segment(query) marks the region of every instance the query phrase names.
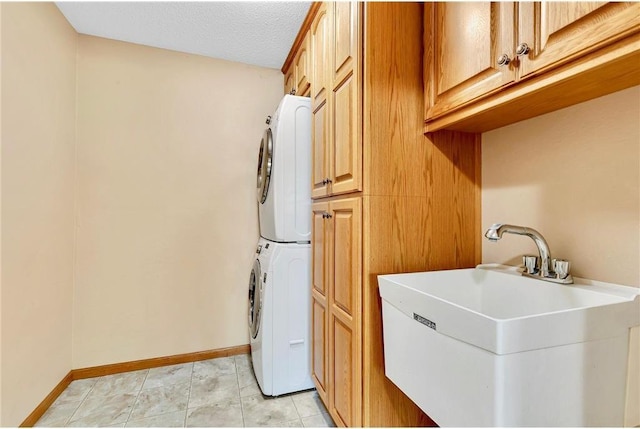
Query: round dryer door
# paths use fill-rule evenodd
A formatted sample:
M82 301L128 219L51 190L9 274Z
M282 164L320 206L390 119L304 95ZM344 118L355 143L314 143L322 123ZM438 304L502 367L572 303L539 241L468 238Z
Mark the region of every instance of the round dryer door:
M249 324L251 336L252 338L256 338L260 327L263 291L262 274L259 260L256 260L250 275L249 292Z
M260 203L265 203L268 193L273 163L273 142L271 129L267 127L261 142L258 161L257 182L257 198Z

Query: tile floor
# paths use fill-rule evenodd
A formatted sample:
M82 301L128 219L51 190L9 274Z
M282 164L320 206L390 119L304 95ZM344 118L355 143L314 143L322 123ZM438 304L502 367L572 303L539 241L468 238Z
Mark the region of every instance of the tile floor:
M273 398L263 397L254 376L249 355L239 355L185 364L169 366L73 381L35 425L42 427L262 427L334 427L333 423L315 390Z

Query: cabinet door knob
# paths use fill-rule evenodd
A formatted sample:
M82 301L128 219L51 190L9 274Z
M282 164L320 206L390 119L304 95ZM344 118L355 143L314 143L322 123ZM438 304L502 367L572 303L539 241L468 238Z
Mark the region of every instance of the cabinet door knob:
M522 43L518 45L516 49L516 55L520 56L527 55L530 51L530 50L529 46L525 43Z
M509 64L511 60L507 54L503 54L497 58L497 65L501 67Z
M326 179L326 184L328 184L332 183L332 180L329 178Z

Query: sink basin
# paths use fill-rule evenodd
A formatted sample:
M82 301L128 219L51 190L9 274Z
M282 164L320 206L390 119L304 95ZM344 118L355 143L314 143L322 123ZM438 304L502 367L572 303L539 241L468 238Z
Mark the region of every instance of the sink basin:
M626 333L629 327L640 324L640 311L630 311L639 307L628 304L638 299L639 289L580 279L570 286L556 284L521 276L514 268L495 265L482 265L475 269L468 269L413 273L379 276L380 296L411 317L423 317L436 323L438 332L477 346L497 354L505 354L608 337L617 334ZM620 310L627 307L627 313Z
M440 426L585 426L594 425L621 426L623 422L629 327L640 325L640 289L575 278L575 285L561 285L523 277L514 268L496 265L482 265L471 269L387 275L379 276L380 293L383 301L383 321L386 374Z

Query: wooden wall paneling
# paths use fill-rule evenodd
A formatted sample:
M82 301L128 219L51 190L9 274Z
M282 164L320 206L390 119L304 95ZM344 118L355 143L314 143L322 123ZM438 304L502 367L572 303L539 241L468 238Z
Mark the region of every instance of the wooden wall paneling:
M424 143L422 119L423 111L422 28L422 3L377 3L373 2L365 4L364 47L363 103L366 112L363 116L363 156L364 162L363 189L364 195L386 195L427 196L425 160L427 147Z
M446 131L441 131L427 135L426 142L430 147L428 163L430 193L428 202L430 217L432 223L429 236L429 270L435 270L472 267L480 263L478 248L482 236L479 230L480 218L480 208L477 204L479 198L480 186L479 182L480 142L480 134Z
M372 196L363 196L363 306L363 342L365 346L363 352L364 408L365 426L414 426L434 424L415 405L384 376L381 306L376 275L392 273L472 267L480 263L480 249L482 236L480 229L480 135L445 131L424 139L424 144L429 148L426 160L428 175L428 197Z
M364 427L401 427L434 426L433 421L425 414L398 388L385 375L382 324L382 309L378 286L377 276L383 274L428 270L429 238L431 224L426 197L363 196L363 371L364 393L363 403Z

